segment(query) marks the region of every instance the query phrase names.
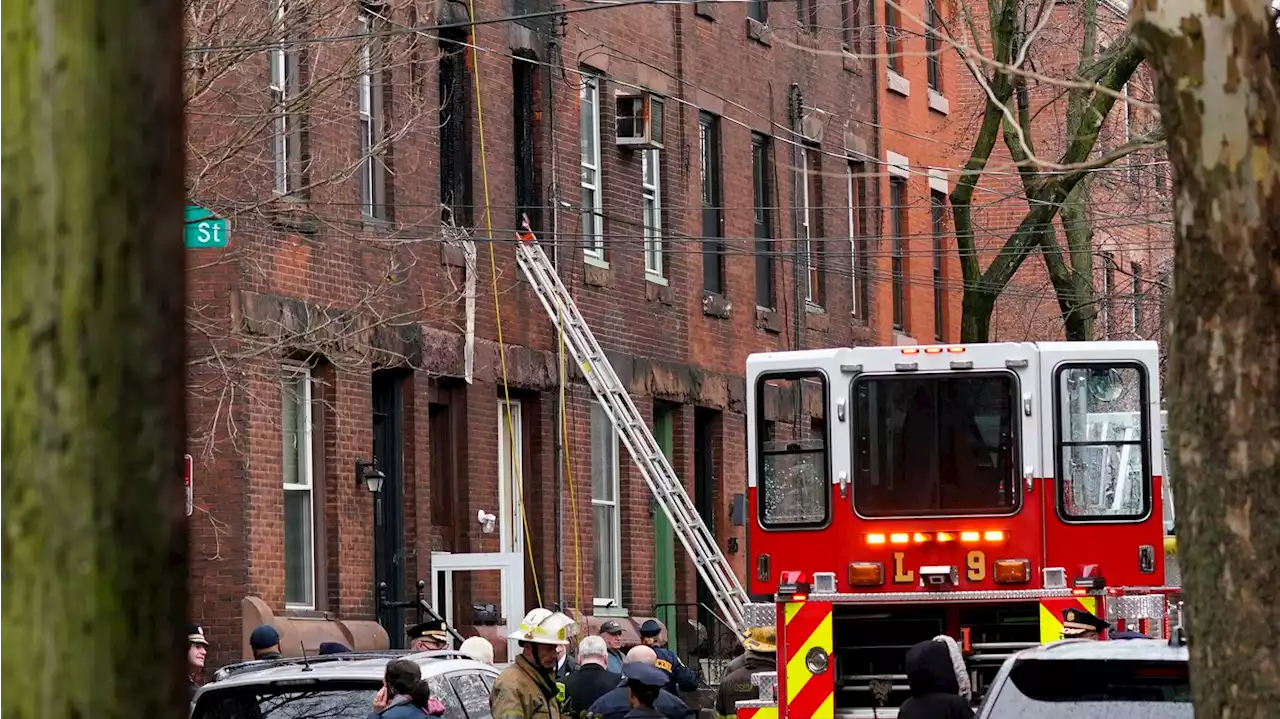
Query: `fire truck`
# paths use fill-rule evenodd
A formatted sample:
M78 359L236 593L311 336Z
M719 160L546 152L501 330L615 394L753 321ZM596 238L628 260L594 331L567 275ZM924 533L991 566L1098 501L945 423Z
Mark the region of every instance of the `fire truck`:
M755 675L761 699L739 704L739 719L831 719L838 716L888 716L909 694L903 659L912 643L951 635L962 648L976 703L1003 661L1020 649L1061 638L1063 609L1085 608L1120 628L1165 638L1173 588L1165 586L1165 517L1162 506L1164 460L1156 343L1127 341L1020 343L840 348L754 354L747 359L748 509L747 626L777 626L778 672Z

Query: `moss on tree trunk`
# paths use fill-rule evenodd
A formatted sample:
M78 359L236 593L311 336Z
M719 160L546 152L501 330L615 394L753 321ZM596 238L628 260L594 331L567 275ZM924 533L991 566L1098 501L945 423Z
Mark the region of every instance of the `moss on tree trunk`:
M182 189L181 4L175 0L22 0L3 4L3 399L3 716L10 717L185 717L186 528L181 483L184 425Z
M1280 427L1280 343L1280 39L1265 0L1207 4L1205 0L1145 0L1135 5L1135 28L1151 54L1175 178L1174 218L1177 231L1169 377L1169 433L1179 517L1179 559L1187 592L1192 678L1197 717L1245 719L1275 716L1280 703L1280 617L1274 587L1280 566Z

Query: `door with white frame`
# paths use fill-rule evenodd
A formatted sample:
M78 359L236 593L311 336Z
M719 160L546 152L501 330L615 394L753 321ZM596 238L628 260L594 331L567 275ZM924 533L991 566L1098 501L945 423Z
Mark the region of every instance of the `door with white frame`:
M514 631L526 612L524 586L525 562L525 534L523 473L524 439L520 401L498 399L497 404L498 494L496 506L470 503L473 514L465 519L472 526L470 546L483 548L488 551L452 552L432 552L432 562L434 607L452 627L493 622L486 605L494 605L504 636ZM519 651L516 643L509 641L507 659L512 660ZM464 596L467 606L461 606L458 600Z

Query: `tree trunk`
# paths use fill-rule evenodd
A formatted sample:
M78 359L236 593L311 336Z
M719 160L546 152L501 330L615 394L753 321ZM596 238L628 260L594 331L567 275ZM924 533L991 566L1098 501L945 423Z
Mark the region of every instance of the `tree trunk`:
M3 364L3 555L4 717L185 717L186 526L181 485L184 421L182 187L182 7L176 0L72 0L5 3L3 13Z
M1176 497L1183 512L1179 518L1179 556L1189 599L1189 640L1197 717L1272 717L1280 703L1280 666L1275 655L1280 626L1274 588L1280 565L1280 494L1275 487L1280 471L1280 270L1280 39L1265 0L1221 4L1195 0L1148 0L1134 5L1136 31L1149 48L1157 75L1157 91L1176 180L1173 217L1177 231L1169 383L1170 436Z

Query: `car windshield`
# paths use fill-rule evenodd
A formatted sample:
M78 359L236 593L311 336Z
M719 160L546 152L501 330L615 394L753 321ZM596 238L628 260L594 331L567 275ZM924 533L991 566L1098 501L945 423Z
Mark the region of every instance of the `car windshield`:
M995 689L989 718L996 719L1034 717L1038 719L1109 719L1115 717L1130 719L1193 719L1188 667L1185 662L1118 660L1029 660L1020 662L1013 667L1006 682Z
M375 681L335 681L327 680L321 683L313 682L286 684L280 683L222 688L205 692L195 708L192 719L366 719L371 709L372 700L382 683Z

